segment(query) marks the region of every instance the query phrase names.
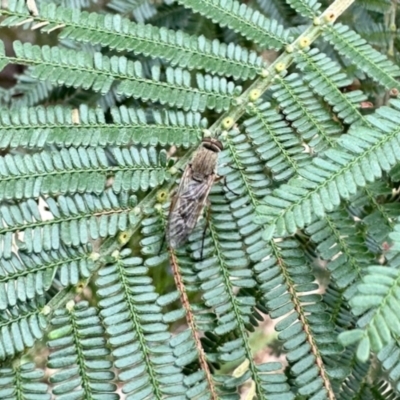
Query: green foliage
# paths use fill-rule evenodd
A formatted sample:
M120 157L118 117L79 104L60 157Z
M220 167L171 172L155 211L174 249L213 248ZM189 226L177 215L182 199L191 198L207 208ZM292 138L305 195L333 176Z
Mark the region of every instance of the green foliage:
M64 28L60 35L60 39L68 39L93 45L97 44L111 49L115 49L119 52L124 51L140 54L154 58L159 57L169 61L174 65L191 70L195 69L202 69L220 75L246 79L253 78L263 66L262 58L255 53L232 43L227 45L216 40L212 41L208 40L203 36L197 37L186 34L181 31L177 32L149 25L137 24L127 19L123 19L118 15L89 13L69 9L55 8L53 3L42 7L40 19L46 24L40 28L42 32L46 32L63 23ZM3 25L16 24L15 16L4 21ZM18 13L21 21L29 15L22 11ZM86 26L89 18L91 27Z
M78 115L73 108L57 106L53 107L13 108L4 111L0 116L0 126L4 133L1 138L0 149L24 147L38 150L50 145L55 145L59 147L94 147L119 146L132 144L141 144L145 146L155 146L159 144L163 146L175 144L186 148L199 142L201 135L201 129L207 127L207 121L198 113L184 113L180 111L168 110L153 110L149 116L144 108L113 107L109 110L111 115L112 121L107 122L108 116L100 109L89 108L85 105L80 105ZM79 121L72 120L79 115ZM151 128L152 136L147 134Z
M289 43L291 39L289 31L285 29L275 21L267 19L260 13L235 0L231 1L217 0L207 0L200 2L193 0L178 0L184 7L190 7L193 11L209 17L212 21L228 27L263 47L275 49L280 49L284 45Z
M32 347L37 341L43 338L45 329L47 328L48 322L43 311L46 300L44 296L27 301L18 301L14 307L9 307L1 311L0 316L1 335L0 348L0 359L3 360L17 358L20 353L26 348ZM11 287L15 285L11 282Z
M400 156L398 140L398 125L391 120L400 117L399 107L400 103L397 99L391 102L392 108L384 106L373 115L366 117L374 129L361 126L357 124L352 126L347 134L341 137L337 148L327 150L324 154L325 158L316 158L299 172L299 177L283 185L284 191L277 191L265 199L266 205L259 206L260 222L269 224L268 230L265 234L270 237L277 231L278 235L292 234L298 229L311 223L313 214L317 217L321 218L340 204L341 199L348 199L357 192L358 187L364 187L368 182L372 182L382 177L383 172L388 172Z
M1 376L0 391L5 398L21 398L25 399L29 398L33 399L39 397L44 400L52 398L48 392L48 385L40 381L44 378L44 372L38 369L35 369L34 363L25 363L24 365L14 368L10 367L3 367L0 371Z
M269 102L255 105L250 111L254 116L244 121L243 125L245 126L247 135L251 138L254 149L259 155L260 160L266 161L266 166L268 167L273 178L278 181L286 179L292 176L298 169L301 164L311 160L309 155L303 151L300 138L287 126L282 115L278 113L276 109L272 108ZM264 134L268 131L268 135Z
M400 76L400 68L389 60L383 55L374 49L358 34L342 24L337 24L326 29L324 36L325 40L331 43L339 53L347 57L369 76L381 85L388 89L399 88L399 84L395 78Z
M394 243L388 256L390 263L388 267L380 266L370 266L365 269L365 274L357 285L357 291L352 298L350 302L353 314L359 318L358 323L359 328L351 331L343 332L340 337L343 343L348 344L358 341L357 354L362 361L368 360L370 349L377 353L385 346L392 342L393 338L398 336L400 328L399 316L400 304L398 299L399 293L400 280L398 270L400 261L399 254L400 226L396 225L395 230L389 235Z
M174 347L168 344L172 339L168 331L168 325L164 321L172 321L180 316L176 314L172 320L162 313L163 299L155 291L151 278L147 275L148 269L141 258L132 256L127 248L122 251L118 258L100 271L96 284L99 288L97 293L101 299L99 304L114 358L115 365L119 370L119 379L123 383L122 392L128 394L127 398L135 399L145 397L152 393L159 397L172 398L179 398L184 395L186 389L183 383L185 377L182 372L182 368L174 365L179 358L174 355ZM194 347L189 335L181 344L188 351ZM177 344L177 338L173 338Z
M343 93L340 89L351 84L351 80L341 70L340 66L324 54L319 51L315 48L308 52L302 52L296 55L297 66L304 74L303 78L308 84L312 91L323 98L332 107L334 111L343 123L350 124L360 119L367 124L365 119L359 109L359 103L368 98L359 90L355 90Z
M101 148L94 148L72 147L68 149L46 151L30 154L12 156L8 154L0 159L0 173L1 177L0 192L0 199L23 199L36 198L42 195L47 195L83 192L101 194L105 186L107 177L112 174L116 177L112 186L115 193L130 189L134 191L145 190L163 183L170 175L165 168L167 161L165 151L158 154L154 148L142 148L140 151L135 147L121 149L117 147L111 150L108 154ZM23 216L15 216L21 224ZM8 215L4 213L3 218L8 220Z
M53 395L57 397L82 398L101 398L118 399L119 396L115 393L116 385L110 382L114 377L114 373L110 370L112 366L112 361L104 359L110 354L104 336L104 329L101 325L96 309L89 307L87 302L83 301L73 307L68 304L67 309L55 311L51 324L53 328L48 335L48 346L51 352L48 358L48 368L60 370L50 377L50 381L53 385Z
M309 90L308 86L304 83L298 74L293 74L283 79L276 78L276 84L272 86L273 96L282 107L282 111L285 115L286 120L290 121L291 125L299 135L301 139L309 145L315 152L319 152L328 147L334 147L335 144L330 135L339 135L342 130L340 124L332 120L329 112L323 108L323 104L318 101Z
M50 288L57 271L59 278L59 284L64 287L77 284L80 278L89 278L93 263L90 257L90 253L84 249L62 246L56 251L44 251L40 253L28 255L23 250L16 254L14 252L10 259L2 259L1 265L0 292L0 310L6 310L11 307L15 307L19 302L25 303L43 296Z
M277 400L304 399L397 399L400 392L399 214L400 116L398 50L398 4L389 0L334 0L247 0L109 1L106 6L86 0L36 1L37 9L24 0L1 2L0 68L5 85L0 91L0 395L6 399L49 400L96 399L236 400L240 398ZM218 154L218 174L196 226L184 247L169 249L164 236L177 181L204 136L220 139L224 149ZM278 349L286 362L277 362L270 349ZM274 321L273 328L266 325L266 314Z

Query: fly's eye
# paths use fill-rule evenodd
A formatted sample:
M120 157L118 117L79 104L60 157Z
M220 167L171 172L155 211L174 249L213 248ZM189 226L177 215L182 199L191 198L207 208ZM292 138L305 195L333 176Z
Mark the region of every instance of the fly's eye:
M223 146L221 142L217 140L209 141L211 140L204 140L203 143L203 147L211 151L216 152L223 150Z
M224 149L223 144L219 141L218 141L214 144L222 151Z

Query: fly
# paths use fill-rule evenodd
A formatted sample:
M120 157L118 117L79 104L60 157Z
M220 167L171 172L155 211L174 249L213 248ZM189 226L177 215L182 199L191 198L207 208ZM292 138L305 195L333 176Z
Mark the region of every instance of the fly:
M195 227L198 220L206 204L208 196L214 182L220 178L217 174L217 167L218 153L223 150L223 146L221 142L214 138L203 138L201 145L193 157L192 161L186 167L180 182L177 192L172 201L168 219L166 237L169 247L174 249L185 243L188 237Z

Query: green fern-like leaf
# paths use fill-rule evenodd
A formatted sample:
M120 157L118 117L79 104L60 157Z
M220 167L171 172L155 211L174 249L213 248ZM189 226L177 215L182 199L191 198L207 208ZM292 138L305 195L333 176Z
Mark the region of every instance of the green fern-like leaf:
M298 173L303 177L284 185L285 192L276 192L276 196L269 196L265 200L268 205L259 207L259 212L263 214L259 221L271 225L265 233L266 238L271 237L275 231L280 235L294 233L297 228L302 228L312 222L312 216L323 217L326 211L331 211L340 204L341 198L346 199L357 192L357 187L365 186L367 182L372 182L381 177L383 171L388 171L395 163L397 159L397 145L398 127L387 117L387 113L390 109L390 115L397 115L400 103L392 101L393 108L384 107L368 120L374 125L375 130L360 127L356 125L349 133L340 139L341 149L330 149L325 152L325 159L319 158L315 159L312 165L307 166Z
M321 6L321 4L315 0L288 0L288 4L293 8L300 14L311 19L317 16L318 11Z
M341 24L337 24L326 29L323 37L333 45L339 53L343 54L347 57L368 75L373 79L386 87L390 89L395 88L399 89L399 85L395 78L400 76L400 68L374 49L363 39L355 32L350 29L346 26Z
M85 0L30 1L10 0L0 5L2 36L0 52L0 148L0 397L31 400L54 399L110 399L237 400L241 397L274 400L394 399L398 390L398 283L399 147L400 103L398 99L398 9L396 1L354 0L248 0L111 1L107 4ZM170 213L188 180L193 190L188 200L195 208L196 225L183 246L173 249L165 238ZM212 157L196 164L197 146ZM220 141L221 152L209 144L209 137Z
M114 392L116 388L115 384L111 383L114 377L114 373L111 369L113 363L107 359L109 352L104 339L104 329L100 323L100 319L94 308L89 307L87 302L81 302L73 306L69 304L67 310L58 310L51 322L53 327L49 335L50 340L48 345L51 350L48 363L48 368L63 370L53 374L49 380L54 384L53 393L56 399L68 396L76 398L83 397L106 397L112 399L119 399L118 395Z
M304 51L297 53L297 66L301 71L305 72L304 79L315 93L324 98L333 108L333 110L342 121L349 124L361 119L363 123L368 124L368 122L358 109L361 102L368 98L360 91L351 91L347 93L342 93L339 89L351 84L351 80L347 77L345 73L341 72L340 66L317 49L313 49L308 52Z
M301 136L316 153L327 147L335 147L334 135L338 136L342 130L339 124L333 122L331 116L328 111L324 109L315 97L310 93L308 88L302 81L299 75L293 74L284 79L276 79L276 85L272 86L273 96L281 105L282 110L292 127L294 127Z
M152 79L145 79L142 64L138 61L131 61L124 57L106 57L97 52L92 56L87 53L55 47L44 46L43 48L26 43L15 41L14 48L16 55L15 59L5 57L0 53L0 69L4 68L9 62L14 61L32 66L32 77L41 80L45 79L55 84L88 89L105 94L111 89L111 85L115 82L122 81L117 86L117 94L126 97L141 97L154 102L158 101L164 104L194 111L210 108L220 111L228 108L230 103L236 95L240 93L241 89L225 79L197 74L196 78L198 89L191 89L191 77L188 71L168 67L165 72L166 82L160 82L160 68L156 66L151 70Z
M400 328L400 324L398 317L399 304L397 298L396 299L399 283L398 269L399 263L398 257L391 257L391 267L375 266L371 266L367 268L366 274L357 286L357 292L350 301L352 311L355 315L360 317L358 324L359 328L351 331L341 333L341 339L344 344L350 344L354 342L359 342L357 350L357 355L360 360L364 361L368 359L370 350L378 353L383 347L391 342L393 338L397 336ZM397 255L399 250L398 237L399 226L396 224L395 231L389 236L394 242L391 252Z
M31 347L39 340L43 338L45 329L47 328L47 321L43 312L44 306L46 301L43 296L26 302L18 302L16 306L0 311L0 360L11 359L23 352L25 348Z
M268 102L251 107L250 112L253 116L243 122L248 135L252 140L256 151L262 160L266 161L266 165L270 170L275 180L279 181L288 178L298 171L300 165L310 160L309 156L303 151L300 140L278 112ZM264 135L266 130L269 135Z
M354 221L349 214L342 210L328 214L325 218L311 224L307 229L307 233L311 234L311 239L319 244L316 249L321 258L328 261L327 268L331 271L331 275L337 287L343 289L348 287L362 275L362 268L370 265L373 260L373 255L369 253L366 245L363 241L362 236L358 235L357 229Z
M154 110L151 115L147 115L145 109L128 108L124 106L111 108L113 123L107 123L105 113L99 109L89 108L85 105L81 105L78 110L65 107L37 107L31 108L21 107L17 109L5 110L0 115L0 128L2 132L0 145L1 149L14 148L22 146L33 149L39 149L53 144L59 147L93 147L98 146L102 147L120 145L141 144L145 146L170 145L182 146L186 148L197 143L201 134L201 129L208 127L207 122L197 113L186 113L169 110L160 111Z
M69 248L61 247L56 251L50 252L46 251L30 256L22 252L12 254L10 259L0 259L1 272L0 283L0 309L5 310L9 307L14 307L20 302L24 303L42 296L51 286L55 275L58 273L61 285L65 287L69 285L76 285L80 278L85 278L89 277L93 264L90 258L90 253Z
M6 211L7 221L7 226L3 226L0 232L0 238L3 244L3 258L8 259L12 256L12 247L7 243L11 242L14 234L23 232L23 240L18 240L16 244L22 250L27 253L40 253L44 250L46 251L53 250L58 251L63 243L69 246L87 245L89 238L93 240L116 235L119 230L124 231L129 224L134 224L138 218L138 214L134 208L136 204L136 198L128 196L126 192L122 192L119 196L115 195L111 189L99 196L88 194L71 197L59 196L57 202L52 198L48 198L46 203L54 218L47 220L41 216L37 202L32 199L13 207L13 213Z
M203 36L197 38L182 32L177 32L149 25L136 24L126 19L122 19L119 14L99 14L75 11L60 7L55 9L54 4L41 7L41 14L35 19L36 23L41 25L41 31L46 32L57 26L64 26L59 38L100 45L121 51L126 51L153 57L159 57L173 62L174 65L191 70L195 68L204 70L226 76L232 76L236 79L240 78L244 79L252 78L264 67L261 58L254 53L232 43L228 46L216 40L212 41L208 40ZM21 13L18 2L10 2L8 10L4 10L3 15L12 14L1 25L12 26L29 17L27 11Z
M48 152L44 151L23 157L19 155L13 156L7 155L0 159L0 172L1 176L0 193L0 199L15 198L19 199L28 198L36 198L41 195L67 193L74 193L81 191L91 192L99 194L104 190L107 178L114 175L113 189L117 193L124 189L143 190L162 184L170 175L165 169L167 160L165 153L161 153L158 160L155 148L139 151L134 147L122 150L114 148L114 160L109 160L105 152L99 149L86 149L82 148ZM23 216L13 217L21 224Z
M42 370L36 369L34 363L27 363L15 368L3 366L0 370L1 381L0 386L0 391L3 397L9 399L14 398L27 399L38 399L47 400L51 398L49 391L48 385L42 381L44 377L44 373Z
M114 10L120 14L132 14L136 20L140 23L142 23L157 14L155 7L146 0L111 0L107 5L110 9Z
M179 344L184 345L178 336L172 340L163 319L168 317L162 313L162 305L171 300L164 299L155 292L150 279L146 274L148 268L143 265L143 259L131 255L128 249L119 254L117 259L102 270L96 282L99 287L101 312L107 331L110 336L110 342L115 360L115 365L119 370L119 379L124 382L123 391L129 399L143 398L150 395L160 398L164 395L168 398L184 398L185 388L181 369L175 365L174 347ZM185 340L187 346L187 341L190 337Z
M279 49L290 41L289 32L274 21L268 20L260 13L237 1L208 0L200 3L193 0L180 0L179 2L186 7L190 7L195 11L210 18L215 22L225 25L264 47L270 48Z

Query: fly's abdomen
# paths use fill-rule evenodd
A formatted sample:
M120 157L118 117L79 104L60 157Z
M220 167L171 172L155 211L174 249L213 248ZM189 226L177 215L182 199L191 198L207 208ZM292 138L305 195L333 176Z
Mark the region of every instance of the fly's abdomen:
M176 249L182 245L187 239L190 233L188 230L184 219L177 216L174 219L174 214L171 214L168 223L166 235L167 242L170 248Z

